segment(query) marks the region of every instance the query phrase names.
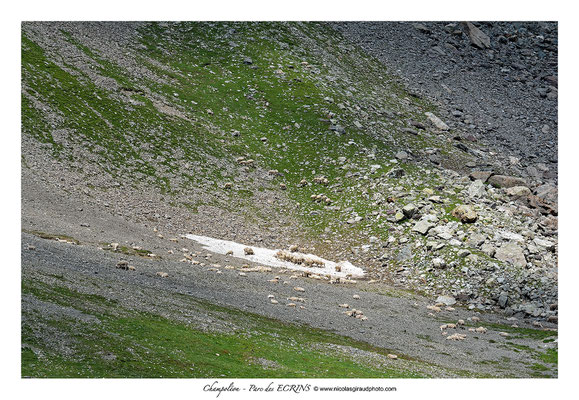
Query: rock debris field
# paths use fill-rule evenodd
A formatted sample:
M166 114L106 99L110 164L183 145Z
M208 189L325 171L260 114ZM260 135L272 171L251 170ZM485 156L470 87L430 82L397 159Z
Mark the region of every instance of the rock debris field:
M27 22L22 24L22 376L81 377L220 376L228 372L239 377L557 377L558 271L557 86L557 23L399 22L314 23L292 22L189 22L177 23ZM318 364L294 364L296 350ZM177 347L190 341L208 354ZM239 348L255 345L251 358Z

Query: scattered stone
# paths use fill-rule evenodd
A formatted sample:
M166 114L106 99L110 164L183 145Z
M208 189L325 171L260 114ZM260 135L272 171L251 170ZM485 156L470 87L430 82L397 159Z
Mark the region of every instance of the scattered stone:
M436 301L437 303L441 303L448 306L456 304L456 300L455 298L451 296L442 295L438 297L437 297Z
M486 49L490 48L490 38L483 32L473 24L470 22L464 22L460 25L462 25L469 37L472 44L477 47L481 49Z
M343 126L339 125L330 125L329 129L332 131L334 131L340 134L345 134L346 132L345 128Z
M512 186L514 187L507 188L506 193L510 196L517 198L524 198L531 194L531 190L528 187L524 186Z
M170 275L169 274L165 272L160 271L156 273L156 275L162 278L166 278Z
M443 258L439 257L437 257L432 260L432 264L434 268L441 269L446 267L446 262Z
M395 154L395 157L400 160L405 160L409 158L409 156L407 152L403 151L400 151Z
M252 248L248 247L244 248L244 251L245 255L254 255L254 250Z
M468 187L467 191L470 198L482 197L486 194L486 190L483 181L479 179L472 182L470 186Z
M400 178L404 176L405 175L405 171L403 169L399 168L392 168L386 175L387 177L394 178Z
M430 121L432 122L435 127L441 130L446 131L450 129L447 124L446 124L438 117L432 113L430 112L426 112L425 114Z
M470 251L465 249L462 249L458 251L457 256L461 258L465 258L472 254L471 253Z
M416 223L412 229L413 232L417 232L423 235L427 234L429 230L435 226L435 224L431 222L427 219L424 218L422 219Z
M492 172L488 171L474 171L469 174L469 178L472 180L476 181L477 180L481 180L485 184L492 175Z
M486 237L484 234L480 233L476 232L478 233L473 233L469 238L467 242L468 245L474 248L477 248L484 244Z
M437 196L431 196L427 199L430 201L434 203L441 204L444 202L442 198L440 196L436 195Z
M418 210L418 208L413 204L408 204L404 206L402 210L404 215L408 218L410 219L411 218L415 215Z
M496 259L507 262L517 267L526 267L527 263L523 250L520 246L515 243L507 243L498 248L494 256Z
M555 243L545 240L539 238L535 238L533 241L536 245L545 249L549 251L554 252L555 250Z
M535 189L535 195L545 202L553 203L557 203L558 197L558 191L557 187L549 184L543 184Z
M414 129L410 128L402 128L401 131L407 133L417 136L419 135L418 131Z
M411 25L419 31L426 34L431 34L432 32L431 30L424 25L420 23L415 23Z
M406 219L405 215L402 212L398 211L397 211L394 216L396 222L400 222Z
M490 243L486 242L482 245L481 250L481 251L490 257L493 257L496 253L496 248Z
M453 231L454 231L451 225L447 225L443 226L439 225L441 226L436 226L432 231L436 236L440 238L445 240L449 240L452 239L453 235ZM438 246L436 246L435 250L439 250Z
M400 249L396 256L396 260L400 262L402 262L411 259L413 255L412 252L412 246L408 245L400 248Z
M476 221L478 217L477 213L471 206L467 205L459 205L452 211L452 215L459 219L464 223L472 223Z
M503 309L505 309L506 308L508 304L508 300L509 300L507 295L505 294L501 294L503 295L500 295L498 300L499 306Z
M526 181L521 178L511 176L499 175L492 175L487 181L493 186L501 188L509 188L517 186L527 186Z

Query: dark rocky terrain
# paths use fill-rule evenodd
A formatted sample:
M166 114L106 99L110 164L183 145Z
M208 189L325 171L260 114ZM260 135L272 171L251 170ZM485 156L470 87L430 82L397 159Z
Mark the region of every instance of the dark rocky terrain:
M464 141L482 141L499 155L505 155L506 166L510 164L514 173L532 180L557 182L557 144L558 42L557 23L539 22L490 22L477 24L489 40L488 45L474 46L467 29L459 22L369 22L357 23L336 23L334 27L401 76L408 87L414 92L432 99L443 105L444 120L458 132Z
M160 376L169 360L171 376L216 376L223 365L189 371L185 366L193 360L187 349L163 347L164 338L192 328L192 340L204 340L207 330L223 336L242 367L250 356L232 349L240 345L230 331L240 329L250 339L259 324L297 324L278 334L265 333L255 350L295 343L295 327L304 332L308 358L345 365L332 371L339 376L513 376L556 376L558 304L557 105L557 25L548 23L479 24L431 23L45 23L22 24L22 188L23 374L37 376ZM330 260L346 260L366 270L365 278L338 281L320 274L301 275L291 271L249 272L241 259L210 253L181 235L188 233L235 241L250 246L286 249L293 245ZM336 376L314 364L301 370L289 352L271 365L273 354L263 354L263 364L237 371L240 376ZM364 319L346 317L359 293ZM305 304L287 302L296 286L305 288ZM155 326L154 343L142 338L141 324ZM145 353L124 354L126 347L149 351L153 361L147 364ZM123 347L106 350L111 337L120 337ZM348 361L334 359L337 345ZM101 335L94 331L94 324L106 326ZM130 359L131 369L117 368ZM215 315L211 304L224 308Z

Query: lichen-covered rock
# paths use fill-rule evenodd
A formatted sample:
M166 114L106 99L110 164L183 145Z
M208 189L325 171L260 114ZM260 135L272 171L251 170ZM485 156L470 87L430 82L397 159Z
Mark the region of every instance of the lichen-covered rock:
M395 215L394 217L397 223L402 221L406 218L405 216L402 212L398 211Z
M476 212L471 206L465 205L459 205L452 211L452 215L459 219L464 223L472 223L476 221L478 217Z

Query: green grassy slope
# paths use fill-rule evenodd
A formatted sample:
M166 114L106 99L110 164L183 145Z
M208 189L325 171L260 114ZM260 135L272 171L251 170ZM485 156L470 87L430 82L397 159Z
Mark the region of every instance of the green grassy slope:
M284 323L249 313L208 304L191 298L188 311L207 316L214 326L221 320L234 332L209 331L195 324L179 322L153 314L137 312L125 309L118 304L99 296L82 294L60 286L50 286L34 281L23 281L22 293L26 296L32 296L68 310L72 307L81 318L70 317L71 311L63 312L59 318L25 313L22 330L22 375L34 377L259 377L329 377L386 378L427 377L432 371L429 365L412 359L388 360L388 351L368 344L312 328ZM37 337L38 328L47 330L67 343L66 352ZM363 357L353 355L360 352L368 353Z
M403 167L410 176L423 176L423 171L414 164L394 164L390 161L398 150L410 150L420 159L425 149L439 148L445 162L460 164L466 157L437 135L425 132L417 137L402 131L410 120L424 122L424 112L433 110L433 106L406 93L399 82L385 71L383 66L343 40L337 33L322 24L308 23L153 23L140 25L125 51L125 57L140 66L138 72L85 36L60 28L51 41L62 48L58 52L37 40L34 27L24 27L22 36L23 132L51 146L54 156L80 170L86 167L87 157L96 169L127 186L153 188L169 195L196 189L216 194L211 204L227 208L231 198L251 206L254 191L280 191L280 184L286 185L285 195L292 201L306 228L316 235L327 229L350 236L361 227L344 227L343 223L353 211L363 216L379 209L373 200L374 193L385 194L363 177L371 175L374 180L404 185L403 181L385 176L389 169ZM275 168L281 175L260 185L235 161L239 157L255 160L254 166L265 171ZM384 223L363 225L365 235L385 233L387 227ZM326 203L312 201L310 196L325 194L336 208L328 211ZM318 175L328 178L329 186L311 184ZM345 128L345 135L331 130L331 124ZM439 183L433 174L428 176L428 187ZM227 182L235 182L231 190L222 189ZM304 178L310 185L300 186ZM370 165L381 165L373 171Z

